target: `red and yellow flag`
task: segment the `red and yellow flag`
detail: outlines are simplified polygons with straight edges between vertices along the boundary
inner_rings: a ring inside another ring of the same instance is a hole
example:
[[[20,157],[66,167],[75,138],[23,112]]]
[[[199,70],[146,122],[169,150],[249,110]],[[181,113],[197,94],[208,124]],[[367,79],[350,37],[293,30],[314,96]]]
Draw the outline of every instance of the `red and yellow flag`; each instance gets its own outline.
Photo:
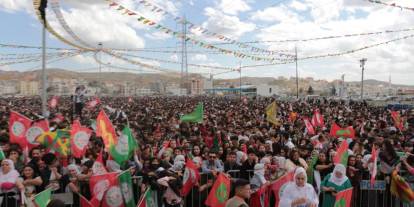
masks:
[[[217,178],[205,202],[206,207],[207,206],[214,207],[224,207],[226,202],[229,198],[230,192],[230,179],[227,177],[222,173],[220,173],[217,177]]]
[[[116,145],[118,140],[116,134],[115,130],[112,124],[107,116],[103,110],[101,110],[97,118],[96,123],[97,128],[96,131],[97,136],[103,137],[102,138],[104,142],[106,151],[110,151],[109,150],[112,146]]]
[[[399,129],[401,132],[404,128],[403,119],[401,117],[399,112],[397,111],[391,111],[391,116],[394,122],[395,127]]]

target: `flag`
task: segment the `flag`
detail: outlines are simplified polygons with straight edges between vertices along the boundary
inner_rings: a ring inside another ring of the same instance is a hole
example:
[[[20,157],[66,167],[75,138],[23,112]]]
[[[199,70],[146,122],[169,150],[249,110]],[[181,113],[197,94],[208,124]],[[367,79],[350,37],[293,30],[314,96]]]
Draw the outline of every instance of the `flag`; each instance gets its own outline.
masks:
[[[293,181],[294,175],[294,170],[287,173],[272,183],[270,187],[274,194],[275,200],[275,207],[278,207],[279,205],[280,199],[280,195],[282,195],[284,188],[286,185],[284,184],[290,183],[288,182]]]
[[[99,204],[103,199],[106,192],[108,191],[111,186],[118,185],[117,173],[113,172],[115,173],[107,173],[99,175],[95,175],[91,176],[89,183],[92,199],[91,203],[95,205],[97,203]],[[121,200],[122,202],[122,197]]]
[[[93,175],[100,175],[108,173],[104,165],[103,160],[102,153],[102,149],[99,154],[92,167],[92,171]]]
[[[159,158],[161,158],[164,152],[169,148],[170,144],[170,140],[166,141],[164,141],[163,147],[161,149],[158,153],[157,156]]]
[[[32,148],[39,145],[40,144],[36,142],[36,139],[45,132],[49,131],[49,125],[48,120],[44,119],[45,120],[35,121],[37,122],[32,122],[32,125],[27,129],[26,134],[26,143],[25,147]]]
[[[204,112],[203,107],[203,103],[199,103],[196,107],[194,111],[193,112],[182,116],[180,119],[183,122],[187,122],[202,123],[203,121],[203,114]]]
[[[349,207],[351,206],[351,202],[352,198],[353,188],[349,188],[349,189],[344,190],[337,193],[335,202],[334,207]]]
[[[401,117],[399,112],[397,111],[391,111],[391,116],[394,122],[395,127],[399,129],[401,132],[404,128],[404,126],[403,121]]]
[[[64,121],[65,119],[62,114],[59,113],[55,115],[55,116],[51,121],[53,122],[60,123]]]
[[[58,103],[58,97],[57,96],[53,96],[50,100],[49,103],[49,107],[52,108],[56,108],[56,107]]]
[[[48,131],[41,134],[41,135],[36,138],[36,142],[37,142],[41,145],[45,147],[47,151],[51,151],[49,150],[52,149],[53,143],[54,145],[56,139],[57,133],[56,131]]]
[[[70,151],[70,131],[68,130],[57,130],[56,132],[56,136],[55,141],[53,145],[53,149],[61,156],[63,157],[67,157],[69,155]]]
[[[278,108],[276,103],[275,101],[266,107],[266,120],[271,123],[275,125],[279,125],[280,123],[279,119],[275,116],[277,116],[277,112]]]
[[[49,188],[45,190],[36,195],[35,195],[34,199],[34,203],[35,203],[37,207],[47,207],[48,203],[50,202],[51,198],[52,189],[50,188]]]
[[[347,126],[349,127],[343,128],[339,127],[336,123],[333,123],[331,127],[330,134],[331,136],[336,137],[342,137],[351,138],[355,138],[355,132],[352,126]]]
[[[39,5],[38,9],[40,13],[40,15],[44,23],[46,23],[46,10],[48,2],[47,0],[41,0]]]
[[[309,184],[313,185],[314,177],[314,169],[318,160],[318,153],[313,153],[309,166],[307,170],[307,178],[308,178],[307,180]]]
[[[373,161],[373,166],[370,173],[371,175],[370,183],[372,187],[373,187],[375,183],[375,179],[377,172],[377,156],[378,156],[376,148],[373,145],[371,154],[371,158]]]
[[[26,131],[30,128],[32,120],[16,112],[12,111],[11,110],[9,121],[9,129],[10,143],[16,143],[20,145],[23,148],[27,146],[26,137]]]
[[[185,168],[183,179],[183,186],[181,190],[181,196],[186,197],[188,194],[196,183],[199,181],[200,177],[199,171],[198,171],[197,167],[191,159],[187,159],[186,163]]]
[[[0,160],[2,160],[6,159],[6,157],[3,150],[2,149],[1,147],[0,149]]]
[[[129,170],[127,170],[122,173],[118,177],[124,201],[126,207],[135,207],[135,201],[133,192],[132,179],[132,178],[131,174]]]
[[[311,135],[315,135],[315,131],[314,128],[308,118],[303,118],[307,131],[307,134]]]
[[[290,112],[289,115],[289,121],[291,122],[295,122],[297,118],[298,114],[297,112]]]
[[[129,127],[125,127],[122,132],[122,135],[118,138],[118,142],[117,144],[112,146],[110,150],[110,153],[113,159],[120,165],[122,165],[133,155],[134,151],[138,146],[136,139],[133,137],[131,131]]]
[[[211,190],[205,202],[206,207],[207,206],[216,207],[224,207],[226,202],[229,198],[230,190],[230,179],[227,177],[222,173],[220,173],[217,177],[216,181],[215,181]]]
[[[257,190],[257,191],[252,194],[251,195],[249,202],[249,206],[256,207],[268,207],[269,205],[269,201],[268,186],[264,185]]]
[[[89,128],[85,127],[82,127],[78,121],[74,121],[72,125],[70,143],[72,155],[77,158],[82,158],[86,151],[86,148],[89,142],[90,137],[92,132]]]
[[[156,192],[149,187],[144,194],[144,195],[141,201],[139,202],[137,207],[149,207],[158,206],[157,201],[155,198],[156,194]]]
[[[97,97],[95,97],[87,103],[87,108],[90,109],[94,108],[101,103],[99,98]]]
[[[410,202],[414,201],[414,193],[409,184],[410,183],[407,183],[403,177],[399,176],[396,170],[394,170],[391,175],[391,186],[390,188],[391,194],[398,198],[400,200],[406,203],[410,203]]]
[[[80,194],[78,194],[80,198],[80,207],[94,207],[91,202],[88,201],[85,197]]]
[[[102,205],[102,207],[124,207],[124,202],[122,193],[123,193],[120,187],[118,179],[111,179],[110,185],[104,194]]]
[[[349,149],[348,143],[345,139],[341,144],[337,151],[337,152],[333,160],[335,165],[339,163],[342,164],[346,167],[347,166],[348,158],[348,147]]]
[[[103,140],[105,145],[105,150],[109,152],[110,148],[117,144],[117,138],[114,127],[113,128],[112,124],[107,116],[103,110],[102,109],[98,115],[96,122],[97,124],[96,135],[102,137]]]
[[[321,128],[325,126],[324,122],[324,118],[323,117],[320,113],[319,109],[316,109],[314,112],[312,119],[312,125],[316,127],[321,127]]]

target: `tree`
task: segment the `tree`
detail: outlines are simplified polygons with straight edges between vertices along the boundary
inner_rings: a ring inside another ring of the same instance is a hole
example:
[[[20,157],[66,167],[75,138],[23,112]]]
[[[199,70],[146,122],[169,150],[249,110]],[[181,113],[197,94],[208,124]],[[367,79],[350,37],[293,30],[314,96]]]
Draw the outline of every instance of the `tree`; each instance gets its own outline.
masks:
[[[308,90],[307,91],[308,95],[312,95],[314,92],[313,88],[311,87],[313,86],[309,86]]]

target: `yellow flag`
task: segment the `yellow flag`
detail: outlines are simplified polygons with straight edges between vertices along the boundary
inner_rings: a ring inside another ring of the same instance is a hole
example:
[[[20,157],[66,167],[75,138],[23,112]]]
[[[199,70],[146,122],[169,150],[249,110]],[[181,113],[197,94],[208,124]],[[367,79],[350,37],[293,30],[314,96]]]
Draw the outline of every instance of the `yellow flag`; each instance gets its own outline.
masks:
[[[277,114],[277,110],[278,108],[276,103],[275,101],[270,104],[270,105],[266,107],[266,114],[267,118],[266,116],[267,121],[274,124],[275,125],[279,125],[280,123],[278,118],[276,118]]]

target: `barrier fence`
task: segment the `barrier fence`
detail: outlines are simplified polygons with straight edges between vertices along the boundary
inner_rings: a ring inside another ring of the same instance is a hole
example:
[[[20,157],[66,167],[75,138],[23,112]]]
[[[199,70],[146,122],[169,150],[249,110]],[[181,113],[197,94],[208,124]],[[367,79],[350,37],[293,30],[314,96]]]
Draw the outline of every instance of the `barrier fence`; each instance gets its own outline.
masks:
[[[390,186],[388,182],[384,180],[376,180],[375,184],[372,187],[369,180],[361,180],[359,186],[354,186],[353,198],[351,207],[386,207],[390,206],[395,207],[414,207],[414,202],[410,203],[405,203],[390,194]],[[204,202],[208,195],[211,188],[205,188],[201,191],[199,191],[199,187],[194,187],[189,194],[189,195],[183,198],[183,207],[194,207],[192,206],[205,207]],[[20,196],[15,193],[0,193],[0,200],[1,206],[14,207],[22,206],[21,203]],[[77,195],[70,192],[68,193],[52,193],[52,199],[57,199],[61,200],[69,207],[79,206],[79,199]],[[132,179],[134,197],[136,202],[138,202],[142,195],[141,191],[141,187],[143,183],[143,176],[133,176]],[[241,178],[250,179],[253,175],[253,171],[241,172],[236,170],[226,172],[233,178]],[[214,176],[210,173],[200,173],[200,181],[199,186],[205,185],[209,180],[214,181]],[[162,198],[163,192],[159,190],[153,195],[156,202],[156,207],[163,207]],[[273,207],[275,200],[273,193],[269,191],[269,207]],[[85,188],[89,189],[88,181],[80,184],[81,192],[84,192]],[[414,177],[406,179],[411,182],[410,183],[412,190],[414,187]],[[233,189],[230,194],[230,197],[234,195]]]

